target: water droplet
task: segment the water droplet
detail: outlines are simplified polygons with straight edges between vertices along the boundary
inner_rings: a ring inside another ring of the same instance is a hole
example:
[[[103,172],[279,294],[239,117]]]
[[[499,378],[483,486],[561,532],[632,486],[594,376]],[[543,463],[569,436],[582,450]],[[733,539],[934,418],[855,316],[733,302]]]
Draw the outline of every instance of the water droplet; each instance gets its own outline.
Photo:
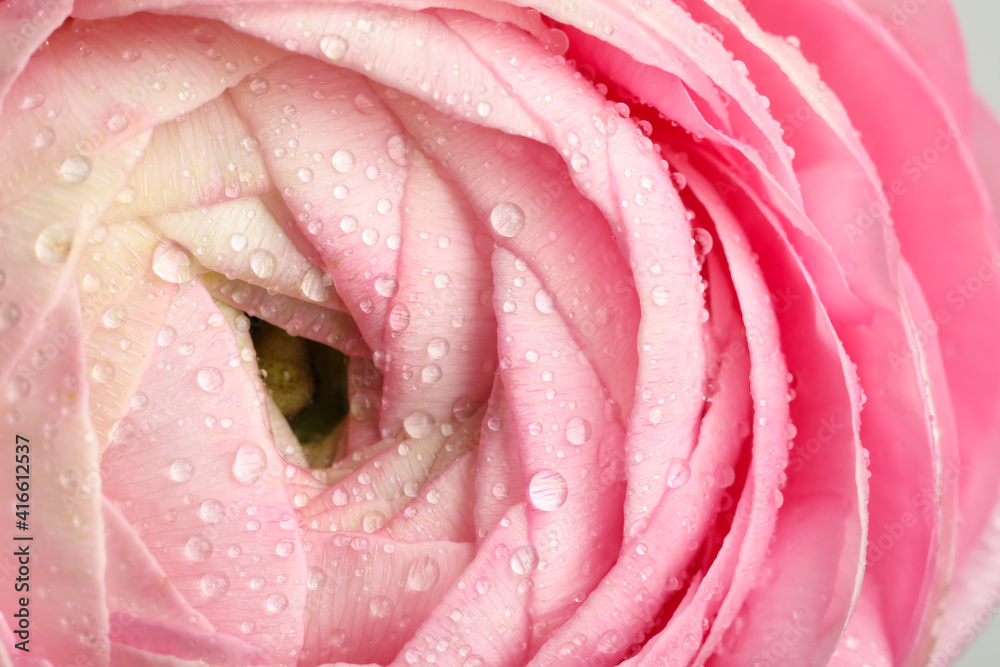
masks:
[[[203,367],[197,371],[197,383],[203,390],[209,393],[216,393],[222,390],[224,383],[224,377],[221,371],[213,367]]]
[[[676,489],[682,487],[689,481],[691,474],[691,470],[689,465],[684,459],[674,458],[669,461],[667,472],[667,484],[669,488]]]
[[[404,331],[409,325],[411,317],[409,310],[404,304],[396,304],[391,310],[389,316],[389,325],[392,330],[398,332]]]
[[[169,472],[170,478],[177,482],[188,482],[194,475],[195,471],[195,467],[193,463],[190,459],[182,458],[178,458],[172,462]]]
[[[268,91],[270,85],[268,80],[262,77],[254,77],[250,83],[250,90],[255,94],[262,94]]]
[[[397,287],[397,281],[392,276],[383,273],[376,278],[374,285],[377,292],[382,296],[387,298],[392,296],[396,293]]]
[[[518,575],[527,575],[534,571],[537,567],[539,558],[537,552],[533,546],[529,545],[525,545],[514,551],[510,558],[510,566],[513,572]]]
[[[624,638],[622,634],[615,630],[608,630],[601,635],[598,641],[597,648],[598,652],[605,654],[611,654],[620,650],[624,644]]]
[[[398,135],[394,135],[388,139],[387,144],[388,153],[393,162],[400,166],[406,166],[408,149],[404,136]]]
[[[441,359],[449,353],[450,345],[446,339],[439,337],[435,337],[429,340],[426,349],[430,358],[435,359]]]
[[[269,613],[279,613],[285,610],[288,606],[289,602],[286,595],[279,593],[275,593],[267,597],[266,606]]]
[[[570,162],[573,170],[578,173],[582,172],[588,168],[590,164],[587,156],[579,152],[577,152],[572,155]]]
[[[331,163],[334,169],[340,173],[346,173],[351,171],[355,165],[355,156],[348,150],[341,149],[335,152],[331,159]]]
[[[284,558],[290,557],[294,553],[295,547],[294,542],[286,539],[278,542],[276,546],[275,552],[277,556]]]
[[[211,598],[220,597],[226,594],[229,590],[230,586],[230,582],[227,576],[220,572],[212,572],[204,574],[200,581],[200,586],[204,595]]]
[[[128,316],[126,309],[121,304],[110,308],[105,312],[102,318],[103,326],[109,329],[116,329],[120,328],[126,323]]]
[[[476,110],[477,114],[481,117],[486,117],[490,115],[492,108],[490,104],[486,102],[480,102],[477,106]]]
[[[369,603],[369,610],[372,616],[379,618],[384,618],[392,614],[394,607],[394,603],[389,598],[382,596],[374,596]]]
[[[552,296],[546,290],[538,290],[535,295],[534,300],[535,306],[538,311],[543,314],[550,314],[555,312],[555,308]]]
[[[573,417],[568,420],[565,431],[567,441],[573,445],[580,446],[588,442],[592,434],[592,428],[590,422],[585,419],[578,417]]]
[[[18,306],[13,303],[8,302],[0,304],[0,330],[15,326],[20,320],[21,316],[21,312]]]
[[[653,303],[658,306],[663,306],[667,305],[670,299],[670,293],[668,288],[663,286],[657,286],[652,289],[650,295]]]
[[[122,51],[122,58],[127,62],[134,62],[138,61],[141,57],[141,53],[138,49],[129,48]]]
[[[129,124],[129,119],[127,114],[123,113],[116,113],[110,117],[106,123],[106,128],[112,133],[116,134],[122,132]]]
[[[412,438],[418,439],[428,437],[433,433],[435,422],[432,415],[423,411],[418,411],[411,414],[404,419],[403,426],[406,433]]]
[[[234,251],[241,252],[248,246],[248,239],[243,233],[234,233],[230,239],[230,244]]]
[[[565,32],[557,28],[553,28],[543,33],[540,38],[543,46],[554,56],[563,56],[568,51],[569,45],[569,38]]]
[[[46,148],[52,146],[55,142],[56,136],[54,131],[50,128],[44,128],[35,136],[33,144],[36,149]]]
[[[507,498],[509,494],[509,488],[507,484],[501,482],[497,482],[492,486],[491,491],[494,497],[499,500],[503,500]]]
[[[115,375],[114,367],[109,363],[105,361],[102,361],[95,363],[91,370],[91,375],[94,380],[102,384],[108,384],[114,379]]]
[[[212,554],[213,547],[210,541],[201,536],[196,536],[189,539],[186,544],[184,550],[185,556],[188,560],[196,562],[204,562]]]
[[[221,521],[224,515],[224,505],[218,500],[210,499],[204,501],[200,507],[200,517],[203,522],[211,524],[217,523]]]
[[[157,276],[168,282],[179,284],[188,282],[195,277],[194,261],[185,248],[170,240],[163,240],[155,248],[152,257],[152,269]]]
[[[354,100],[354,105],[358,112],[364,115],[370,115],[374,113],[376,108],[376,102],[369,94],[362,92],[357,95]]]
[[[490,216],[490,221],[493,228],[497,234],[506,238],[513,238],[520,234],[525,225],[525,216],[523,211],[517,204],[510,202],[503,202],[492,209]]]
[[[433,284],[436,289],[445,289],[451,285],[451,279],[449,275],[445,273],[440,273],[435,275],[433,280]]]
[[[312,181],[314,177],[312,170],[308,168],[302,168],[298,170],[298,177],[302,182],[307,183]]]
[[[79,155],[71,155],[65,159],[59,169],[58,176],[59,180],[65,183],[77,184],[81,183],[87,179],[91,173],[92,167],[91,161],[86,157]]]
[[[250,443],[245,443],[238,448],[232,470],[237,481],[247,484],[251,484],[257,481],[266,470],[267,460],[265,452],[260,446]]]
[[[158,333],[157,342],[160,347],[166,347],[172,344],[176,338],[176,331],[171,325],[164,325]]]
[[[332,279],[325,273],[316,267],[311,267],[304,275],[300,284],[300,288],[306,297],[315,302],[324,302],[330,299],[331,293]]]
[[[534,474],[529,481],[528,488],[528,498],[537,509],[547,512],[555,510],[564,504],[568,495],[568,486],[564,477],[556,471],[549,469],[544,469]]]
[[[708,230],[701,228],[693,228],[693,240],[696,256],[699,261],[703,261],[706,255],[712,250],[714,241],[712,235]]]
[[[378,241],[380,237],[379,233],[376,229],[372,228],[366,228],[362,233],[362,240],[366,245],[371,246],[375,245]]]
[[[325,35],[320,38],[319,43],[320,50],[326,58],[332,61],[339,60],[345,56],[348,49],[348,43],[341,35]]]
[[[273,276],[276,268],[276,261],[274,256],[271,252],[261,249],[257,249],[251,255],[251,269],[256,276],[263,280],[267,280]]]
[[[428,556],[421,556],[411,564],[407,574],[406,587],[412,590],[421,592],[430,590],[438,581],[440,574],[440,568],[436,560]]]
[[[316,566],[310,566],[307,571],[307,588],[312,591],[320,590],[323,586],[327,578],[325,571],[321,568]]]
[[[443,372],[440,366],[436,364],[430,364],[421,369],[421,379],[424,384],[433,384],[437,382],[441,379]]]
[[[52,266],[62,265],[67,259],[72,247],[74,234],[73,229],[70,225],[63,223],[56,223],[45,228],[36,239],[35,248],[36,257],[44,264]]]
[[[387,198],[383,198],[378,201],[376,205],[376,209],[380,215],[387,215],[392,209],[392,202]]]

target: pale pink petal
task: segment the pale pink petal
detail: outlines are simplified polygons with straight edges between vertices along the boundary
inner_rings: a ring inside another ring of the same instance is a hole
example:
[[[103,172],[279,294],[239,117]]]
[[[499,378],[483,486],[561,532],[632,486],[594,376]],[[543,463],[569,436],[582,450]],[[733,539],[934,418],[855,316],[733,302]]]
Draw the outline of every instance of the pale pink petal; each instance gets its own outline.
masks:
[[[530,635],[530,618],[527,612],[531,587],[530,576],[538,565],[538,553],[529,543],[527,519],[523,505],[516,505],[510,510],[475,551],[474,556],[440,602],[416,630],[412,638],[391,663],[394,667],[432,662],[449,667],[470,664],[520,665],[524,662]]]
[[[477,459],[473,452],[465,452],[445,472],[422,488],[419,495],[384,528],[386,534],[397,540],[409,542],[444,541],[475,543],[476,539],[472,507],[469,499],[475,496],[476,470]]]
[[[23,0],[16,2],[8,2],[0,5],[0,33],[5,35],[5,47],[0,58],[0,102],[4,102],[13,83],[32,55],[63,22],[69,14],[73,5],[72,0]],[[19,106],[30,106],[37,104],[39,93],[44,98],[44,91],[35,91],[28,96],[12,100]]]
[[[310,566],[305,580],[308,588],[306,638],[301,658],[302,664],[313,665],[339,660],[355,663],[374,661],[384,665],[391,660],[431,613],[440,613],[440,602],[475,555],[474,545],[449,542],[428,542],[417,544],[396,541],[384,536],[353,532],[330,532],[308,531],[305,540]]]
[[[6,543],[4,571],[15,573],[22,564],[30,570],[30,655],[62,665],[81,659],[101,664],[108,660],[108,613],[105,603],[105,563],[103,523],[101,513],[99,445],[87,415],[88,388],[84,378],[84,352],[79,302],[71,286],[64,293],[33,335],[25,336],[23,352],[8,362],[17,369],[15,381],[0,401],[0,428],[9,460],[0,467],[0,481],[9,492],[5,507],[10,511],[1,533]],[[20,596],[15,595],[13,577],[5,576],[9,593],[0,597],[0,614],[14,620]],[[25,482],[26,506],[18,509],[17,482]],[[25,520],[25,527],[16,528],[15,520]],[[14,514],[23,509],[23,518]]]
[[[510,420],[510,412],[505,391],[500,374],[496,374],[492,392],[483,418],[480,442],[477,454],[476,488],[474,511],[477,540],[481,542],[513,506],[525,502],[524,483],[516,444],[517,436],[513,429],[504,429],[504,425]],[[620,479],[624,479],[624,470],[620,468]]]
[[[12,87],[9,100],[20,99],[43,91],[54,96],[28,110],[6,103],[2,115],[6,132],[0,137],[0,153],[15,160],[0,186],[0,207],[10,204],[45,180],[61,173],[75,179],[82,171],[81,160],[92,159],[154,126],[198,107],[261,66],[277,52],[267,46],[218,25],[206,30],[197,19],[156,17],[145,13],[112,22],[74,22],[53,34],[42,57],[32,59]],[[170,53],[174,58],[169,71],[157,70]]]
[[[496,364],[496,323],[489,300],[492,286],[487,253],[491,241],[458,186],[435,166],[420,150],[412,149],[406,157],[410,171],[402,203],[401,242],[396,279],[385,278],[381,288],[391,294],[384,348],[391,362],[383,386],[384,399],[380,419],[383,431],[396,428],[414,413],[430,414],[440,424],[454,419],[454,405],[483,405],[489,393]]]
[[[117,504],[124,518],[138,527],[141,537],[180,593],[221,632],[242,638],[276,664],[294,664],[302,641],[305,559],[294,513],[281,484],[285,466],[275,450],[261,386],[247,375],[233,330],[202,288],[193,282],[181,288],[172,304],[151,372],[146,374],[138,390],[149,400],[149,407],[134,407],[112,430],[112,444],[103,457],[109,464],[103,476],[104,493]]]

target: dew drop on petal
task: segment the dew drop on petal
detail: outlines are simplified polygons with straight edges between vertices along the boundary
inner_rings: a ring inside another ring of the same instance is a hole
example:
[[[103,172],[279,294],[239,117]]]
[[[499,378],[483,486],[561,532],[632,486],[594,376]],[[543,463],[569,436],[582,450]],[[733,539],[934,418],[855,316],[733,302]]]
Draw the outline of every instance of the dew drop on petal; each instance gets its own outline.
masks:
[[[179,284],[188,282],[194,278],[195,273],[193,260],[187,250],[175,242],[168,240],[163,240],[155,248],[152,255],[152,269],[157,276],[170,283]]]
[[[427,591],[431,589],[438,581],[440,574],[440,568],[437,562],[434,558],[425,555],[418,558],[411,565],[407,573],[406,585],[409,589],[420,592]]]
[[[92,169],[92,162],[87,158],[80,155],[71,155],[64,160],[59,169],[58,174],[59,180],[65,183],[77,184],[83,182],[90,176]]]
[[[251,269],[256,276],[263,280],[267,280],[273,276],[276,268],[276,261],[274,256],[271,252],[261,249],[257,249],[251,255]]]
[[[57,223],[48,226],[36,237],[35,250],[36,256],[41,263],[52,266],[58,266],[65,263],[70,253],[73,244],[74,230],[70,225],[63,223]]]
[[[332,61],[336,61],[341,59],[346,55],[348,48],[348,43],[341,35],[325,35],[320,38],[319,43],[320,50],[326,58]]]
[[[397,287],[397,282],[393,276],[383,273],[376,278],[374,283],[375,289],[380,295],[387,298],[392,296],[396,293]]]
[[[394,607],[394,603],[389,598],[382,596],[374,596],[369,603],[369,610],[372,616],[379,618],[384,618],[392,614]]]
[[[566,438],[569,443],[578,446],[585,444],[591,438],[592,432],[592,428],[590,422],[585,419],[578,417],[573,417],[568,420],[565,431]]]
[[[405,330],[409,326],[411,317],[409,310],[404,304],[396,304],[391,310],[389,316],[389,325],[392,330],[396,332],[400,332]]]
[[[335,152],[331,159],[331,163],[334,169],[340,173],[346,173],[351,171],[355,165],[355,156],[348,150],[343,149]]]
[[[421,379],[424,384],[433,384],[439,381],[443,374],[441,367],[436,364],[430,364],[421,369]]]
[[[201,504],[199,513],[201,520],[205,523],[212,524],[220,522],[224,515],[224,505],[218,500],[214,499],[210,499],[205,501]]]
[[[538,509],[547,512],[556,510],[564,504],[568,495],[568,486],[565,479],[559,472],[549,469],[543,469],[534,474],[530,479],[528,485],[528,497],[532,505]]]
[[[676,489],[682,487],[689,481],[691,474],[691,470],[689,465],[684,459],[675,458],[670,460],[667,470],[667,484],[669,488]]]
[[[537,568],[539,559],[538,554],[534,547],[530,545],[525,545],[514,551],[510,558],[510,566],[513,572],[518,575],[526,575],[531,573]]]
[[[286,595],[279,593],[268,596],[266,603],[267,611],[271,613],[279,613],[285,610],[288,606],[289,602]]]
[[[267,461],[265,452],[260,446],[250,443],[244,443],[238,448],[232,470],[237,481],[247,484],[251,484],[257,481],[263,474],[266,468]]]
[[[429,357],[433,359],[441,359],[449,353],[450,345],[446,339],[439,337],[435,337],[428,341],[426,348]]]
[[[300,284],[300,287],[304,295],[312,301],[321,303],[329,300],[331,293],[332,279],[325,273],[317,267],[311,267],[304,275]]]
[[[209,393],[217,393],[222,390],[224,383],[224,377],[221,371],[213,367],[203,367],[197,371],[197,382],[200,388]]]
[[[192,461],[186,458],[178,458],[173,461],[169,470],[169,476],[176,482],[185,482],[190,480],[194,475],[195,471],[195,467]]]
[[[417,411],[405,418],[403,424],[405,432],[412,438],[418,439],[428,437],[433,433],[435,423],[432,415],[423,411]]]
[[[544,290],[538,290],[535,295],[534,302],[536,309],[543,314],[550,314],[555,312],[554,302],[551,294]]]
[[[669,301],[669,289],[663,286],[656,286],[651,291],[650,296],[653,303],[658,306],[665,306]]]
[[[225,574],[218,572],[212,572],[204,574],[200,581],[200,586],[204,595],[211,598],[221,597],[229,591],[230,586],[230,582],[228,578]]]
[[[209,540],[201,536],[196,536],[190,538],[187,542],[184,549],[185,557],[189,560],[195,562],[204,562],[211,554],[213,550],[213,546]]]
[[[520,234],[525,225],[525,216],[521,207],[514,203],[510,202],[503,202],[492,209],[490,216],[491,225],[497,234],[506,238],[513,238]]]

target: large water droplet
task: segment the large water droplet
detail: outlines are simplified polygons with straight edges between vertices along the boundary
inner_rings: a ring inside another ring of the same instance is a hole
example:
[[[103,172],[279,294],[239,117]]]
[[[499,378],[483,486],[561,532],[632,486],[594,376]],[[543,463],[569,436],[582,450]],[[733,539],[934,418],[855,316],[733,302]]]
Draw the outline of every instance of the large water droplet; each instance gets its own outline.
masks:
[[[266,454],[260,446],[250,443],[245,443],[238,448],[232,470],[237,481],[247,484],[255,483],[264,473],[267,463]]]
[[[565,431],[567,441],[573,445],[580,446],[586,443],[591,438],[592,432],[592,428],[590,422],[585,419],[578,417],[573,417],[568,420]]]
[[[548,512],[560,508],[565,502],[568,495],[568,486],[564,477],[555,470],[545,469],[534,474],[529,481],[528,488],[528,497],[532,504],[539,510]]]
[[[674,458],[669,461],[667,472],[667,484],[669,488],[676,489],[685,485],[689,480],[691,476],[691,470],[689,465],[684,459]]]
[[[152,257],[152,269],[157,276],[168,282],[179,284],[188,282],[194,278],[195,273],[193,260],[185,248],[170,240],[163,240],[155,248]]]
[[[656,286],[651,291],[650,296],[653,303],[658,306],[666,306],[670,299],[669,289],[663,286]]]
[[[20,309],[16,304],[8,302],[0,304],[0,330],[15,326],[20,321],[21,315]]]
[[[300,287],[304,295],[311,300],[317,302],[325,302],[330,298],[331,294],[332,279],[325,273],[316,267],[311,267],[304,275],[301,282]]]
[[[200,581],[200,586],[204,595],[211,598],[220,597],[226,594],[230,587],[230,582],[227,576],[220,572],[211,572],[203,575]]]
[[[222,390],[224,383],[224,377],[221,371],[213,367],[203,367],[197,371],[197,383],[203,390],[209,393],[216,393]]]
[[[439,337],[434,337],[428,341],[426,348],[429,357],[433,359],[441,359],[447,355],[450,349],[450,345],[446,339]]]
[[[314,177],[314,174],[312,170],[308,168],[300,168],[297,173],[298,173],[298,177],[302,182],[307,183],[312,181]]]
[[[535,295],[534,300],[535,306],[538,311],[543,314],[550,314],[555,312],[555,306],[551,294],[544,290],[538,290]]]
[[[433,384],[437,382],[441,379],[443,372],[440,366],[436,364],[430,364],[421,369],[421,379],[424,384]]]
[[[295,546],[293,541],[286,539],[278,542],[275,549],[275,552],[277,556],[284,558],[290,557],[294,552]]]
[[[355,156],[349,150],[342,149],[335,152],[331,159],[331,163],[334,169],[340,173],[346,173],[351,171],[355,165]]]
[[[95,363],[91,370],[91,377],[97,382],[103,384],[108,384],[114,379],[115,375],[114,367],[108,361],[100,361]]]
[[[256,276],[263,280],[267,280],[273,276],[276,268],[276,261],[274,256],[271,252],[261,249],[257,249],[251,255],[251,269]]]
[[[81,183],[87,179],[91,173],[92,169],[92,162],[87,158],[80,155],[71,155],[65,159],[59,169],[58,176],[59,180],[65,183],[69,183],[76,184]]]
[[[369,610],[372,616],[379,618],[384,618],[392,614],[394,607],[394,603],[389,598],[382,596],[376,596],[371,599],[369,605]]]
[[[224,506],[219,500],[213,499],[208,499],[201,504],[199,514],[202,521],[206,523],[212,524],[220,522],[224,515]]]
[[[103,326],[109,329],[116,329],[120,328],[126,323],[128,316],[126,309],[119,304],[108,309],[104,314],[102,318]]]
[[[211,542],[202,536],[196,536],[190,538],[187,542],[184,550],[185,556],[188,560],[196,562],[204,562],[211,554],[213,550],[213,546]]]
[[[416,591],[429,591],[437,582],[440,575],[440,568],[436,560],[429,556],[421,556],[411,564],[407,574],[406,586],[410,589]]]
[[[539,558],[537,552],[533,546],[529,545],[525,545],[514,551],[510,558],[510,566],[513,572],[518,575],[527,575],[534,571],[537,567]]]
[[[172,462],[169,472],[171,479],[177,482],[186,482],[193,478],[195,471],[195,467],[192,461],[186,458],[178,458]]]
[[[514,203],[510,202],[503,202],[494,207],[491,212],[490,217],[491,227],[501,236],[508,238],[513,238],[520,234],[525,225],[525,216],[521,207]]]
[[[36,239],[35,248],[36,257],[44,264],[52,266],[62,265],[67,259],[72,247],[74,232],[70,225],[63,223],[56,223],[45,228]]]
[[[403,423],[404,429],[409,436],[416,439],[428,437],[433,433],[435,423],[432,415],[423,411],[417,411],[405,418]]]
[[[171,325],[164,325],[158,333],[157,342],[159,346],[166,347],[172,344],[176,339],[176,331]]]
[[[319,45],[321,51],[325,57],[332,61],[338,61],[346,55],[348,48],[348,43],[341,35],[325,35],[320,38]]]
[[[378,276],[375,281],[374,284],[376,290],[382,297],[391,297],[396,293],[397,287],[397,281],[390,275],[383,273]]]
[[[590,163],[586,155],[580,152],[572,154],[571,161],[571,166],[574,171],[578,173],[585,171],[589,167]]]
[[[711,233],[707,230],[703,228],[693,228],[693,240],[696,256],[699,261],[704,260],[705,256],[712,250],[714,242]]]

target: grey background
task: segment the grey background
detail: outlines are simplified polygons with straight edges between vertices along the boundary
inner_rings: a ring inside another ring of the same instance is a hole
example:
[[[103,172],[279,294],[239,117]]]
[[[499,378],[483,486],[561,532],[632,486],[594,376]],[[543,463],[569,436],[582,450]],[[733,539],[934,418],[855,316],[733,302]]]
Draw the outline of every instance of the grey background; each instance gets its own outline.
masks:
[[[973,81],[974,85],[996,112],[1000,115],[1000,0],[953,0],[966,38]],[[956,667],[1000,667],[1000,619],[994,618],[988,627],[974,642],[963,656],[955,663]]]

